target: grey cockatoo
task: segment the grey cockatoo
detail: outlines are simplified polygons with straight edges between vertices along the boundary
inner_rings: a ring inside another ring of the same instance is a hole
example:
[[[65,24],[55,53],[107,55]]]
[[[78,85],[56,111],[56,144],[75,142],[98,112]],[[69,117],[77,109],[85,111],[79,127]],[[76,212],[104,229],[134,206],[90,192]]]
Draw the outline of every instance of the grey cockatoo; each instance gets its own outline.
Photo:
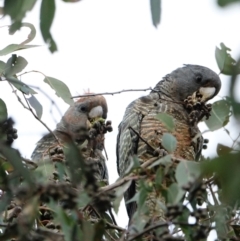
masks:
[[[201,153],[203,143],[203,139],[197,125],[200,120],[206,115],[209,116],[210,107],[205,105],[206,102],[216,96],[221,87],[221,82],[219,76],[209,68],[196,65],[188,65],[177,69],[163,78],[148,95],[139,98],[134,101],[127,107],[122,121],[119,126],[119,131],[117,139],[117,168],[120,176],[124,176],[126,171],[129,167],[133,157],[137,156],[141,164],[156,156],[156,152],[160,157],[167,153],[161,145],[163,134],[169,132],[164,124],[155,117],[160,113],[165,113],[171,116],[175,123],[175,129],[171,134],[177,139],[177,146],[173,154],[175,158],[190,160],[194,160],[198,159]],[[164,219],[164,214],[157,204],[158,199],[163,202],[165,201],[161,194],[156,192],[151,192],[147,198],[145,203],[148,207],[152,219],[159,220]],[[125,202],[129,201],[138,191],[139,185],[139,181],[133,181],[125,193]],[[130,221],[137,208],[136,202],[131,202],[126,204],[127,211]],[[142,181],[148,182],[147,178]]]

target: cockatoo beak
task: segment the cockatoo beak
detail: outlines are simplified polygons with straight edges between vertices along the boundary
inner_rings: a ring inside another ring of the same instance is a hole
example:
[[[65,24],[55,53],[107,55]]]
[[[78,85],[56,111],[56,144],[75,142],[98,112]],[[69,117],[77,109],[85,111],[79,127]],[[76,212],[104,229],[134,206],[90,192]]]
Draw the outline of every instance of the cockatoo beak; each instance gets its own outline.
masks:
[[[201,102],[206,102],[213,97],[216,91],[216,88],[214,87],[202,87],[199,89],[199,93],[202,95]]]

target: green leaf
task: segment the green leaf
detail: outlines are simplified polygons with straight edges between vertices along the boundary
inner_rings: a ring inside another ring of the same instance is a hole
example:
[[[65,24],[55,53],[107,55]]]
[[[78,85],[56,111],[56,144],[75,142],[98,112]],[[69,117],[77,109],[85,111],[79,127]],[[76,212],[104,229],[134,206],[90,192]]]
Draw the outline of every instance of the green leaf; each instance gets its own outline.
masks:
[[[1,76],[4,72],[6,67],[6,63],[2,61],[0,61],[0,78]]]
[[[15,74],[20,72],[27,66],[28,62],[23,57],[19,56],[17,57],[14,53],[11,58],[9,58],[7,62],[6,67],[5,75],[7,76],[11,76],[15,75]]]
[[[0,122],[2,122],[6,120],[7,120],[8,115],[7,110],[7,108],[5,103],[1,98],[0,100]]]
[[[203,175],[210,176],[214,176],[215,179],[217,183],[221,190],[221,194],[220,199],[221,203],[223,203],[231,205],[235,205],[240,199],[240,192],[239,192],[235,190],[239,190],[240,182],[239,176],[240,164],[239,160],[240,158],[240,152],[236,152],[234,153],[229,153],[225,155],[215,158],[210,161],[205,161],[201,163],[201,166]]]
[[[115,198],[113,202],[113,207],[116,214],[117,214],[119,209],[120,203],[126,190],[128,189],[132,182],[130,181],[127,182],[123,185],[122,185],[116,189],[114,190],[116,190],[115,193]]]
[[[19,175],[23,177],[25,181],[26,181],[30,184],[34,183],[33,182],[33,179],[30,171],[26,168],[24,166],[22,162],[22,160],[20,156],[20,153],[16,150],[12,148],[5,146],[4,145],[0,143],[0,146],[1,152],[7,159],[12,165],[14,169],[15,175],[18,176],[20,176]]]
[[[94,225],[94,236],[93,240],[95,241],[99,241],[103,240],[103,236],[105,229],[105,224],[103,220],[100,220],[99,222]]]
[[[219,143],[218,142],[217,148],[217,152],[218,156],[224,155],[230,153],[233,149],[232,148]]]
[[[237,238],[240,238],[240,225],[238,224],[232,224],[231,227],[232,227]]]
[[[162,146],[170,153],[174,152],[174,149],[175,151],[177,145],[177,141],[175,137],[172,134],[168,133],[164,133],[164,134],[162,138]]]
[[[30,34],[29,34],[27,39],[20,44],[20,45],[24,45],[30,42],[35,38],[36,34],[36,30],[33,24],[29,23],[22,23],[22,27],[26,27],[30,28],[31,32],[30,30]]]
[[[83,208],[91,202],[91,199],[85,190],[84,190],[80,192],[79,191],[78,200],[78,208]]]
[[[43,111],[42,105],[40,103],[36,98],[34,95],[31,95],[30,99],[29,97],[28,100],[31,106],[35,109],[37,117],[40,119],[41,119]]]
[[[159,159],[153,163],[148,167],[150,169],[155,166],[159,165],[168,166],[170,164],[171,166],[172,162],[171,157],[170,155],[167,155]]]
[[[199,163],[193,162],[195,161],[181,161],[177,166],[175,175],[177,182],[179,186],[182,186],[196,179],[200,176],[200,167]]]
[[[59,80],[52,77],[46,76],[44,80],[44,82],[50,85],[52,89],[54,89],[56,91],[56,95],[62,98],[67,104],[72,105],[74,103],[72,99],[71,98],[71,94],[69,89],[66,84]]]
[[[53,20],[55,12],[55,0],[42,0],[41,8],[40,13],[40,27],[42,35],[44,40],[49,46],[49,48],[52,53],[56,51],[57,49],[57,47],[55,41],[54,41],[50,32],[50,30]]]
[[[158,113],[160,114],[156,115],[156,118],[163,123],[164,123],[164,124],[166,127],[168,131],[173,131],[175,127],[175,125],[173,117],[165,113]]]
[[[231,113],[230,110],[230,105],[228,101],[226,100],[220,100],[215,102],[214,102],[212,106],[212,109],[210,118],[207,120],[205,120],[205,122],[208,128],[212,131],[219,129],[224,126],[229,122],[229,118]]]
[[[35,47],[39,47],[41,45],[29,45],[15,44],[11,44],[9,45],[3,49],[1,50],[0,51],[0,56],[3,56],[16,51],[26,49]]]
[[[228,52],[232,50],[231,49],[225,46],[224,43],[221,43],[220,45],[221,49],[220,49],[217,47],[216,46],[215,53],[215,57],[219,68],[221,73],[227,75],[240,74],[240,66],[236,66],[236,62]]]
[[[17,1],[13,0],[6,0],[8,1],[4,1],[4,14],[10,16],[13,24],[10,27],[10,33],[16,32],[16,30],[20,29],[22,20],[25,16],[27,11],[33,10],[32,9],[36,2],[36,0],[21,0]]]
[[[22,92],[27,95],[30,94],[37,94],[37,92],[36,92],[31,88],[21,81],[20,82],[17,78],[13,77],[6,77],[6,78],[10,83],[14,85],[14,87],[21,91]]]
[[[161,0],[150,0],[150,5],[151,11],[152,21],[153,25],[157,28],[157,26],[158,26],[160,22],[161,12]]]
[[[224,7],[228,5],[228,4],[237,3],[238,2],[239,4],[240,0],[219,0],[217,1],[219,6]]]
[[[168,187],[167,194],[167,199],[168,203],[172,204],[176,204],[177,203],[182,199],[185,194],[185,191],[180,187],[179,186],[177,183],[174,183],[169,186],[171,187]]]

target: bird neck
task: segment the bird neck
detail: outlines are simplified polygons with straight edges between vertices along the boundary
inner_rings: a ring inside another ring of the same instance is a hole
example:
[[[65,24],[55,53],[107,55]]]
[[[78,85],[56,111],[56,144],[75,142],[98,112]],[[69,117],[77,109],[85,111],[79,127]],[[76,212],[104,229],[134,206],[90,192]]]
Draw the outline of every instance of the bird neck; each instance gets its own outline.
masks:
[[[174,96],[173,85],[173,80],[170,75],[166,75],[162,80],[158,82],[151,93],[156,92],[158,92],[160,94],[161,98],[174,99],[175,95]]]

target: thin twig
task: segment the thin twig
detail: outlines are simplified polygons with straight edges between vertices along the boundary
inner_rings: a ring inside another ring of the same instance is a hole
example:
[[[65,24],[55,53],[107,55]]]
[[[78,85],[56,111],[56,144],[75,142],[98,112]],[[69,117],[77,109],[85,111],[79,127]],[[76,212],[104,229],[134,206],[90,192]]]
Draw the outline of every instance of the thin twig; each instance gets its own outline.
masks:
[[[73,99],[73,98],[77,98],[91,96],[106,95],[110,95],[119,94],[125,92],[143,91],[145,91],[152,90],[150,91],[157,93],[158,93],[159,97],[159,99],[164,101],[171,102],[179,104],[184,104],[184,102],[182,101],[176,101],[169,99],[161,98],[160,95],[161,91],[156,90],[150,87],[149,88],[141,89],[132,89],[124,90],[113,92],[108,92],[98,93],[92,94],[94,93],[81,95],[75,96],[70,97]]]
[[[212,196],[213,197],[214,205],[220,205],[215,195],[215,194],[212,189],[212,185],[210,183],[208,186]]]
[[[105,231],[110,238],[114,241],[118,241],[117,240],[113,238],[111,234],[109,232]]]
[[[39,166],[34,162],[30,160],[23,157],[21,157],[23,161],[27,163],[28,164],[32,165],[34,168],[35,169]]]
[[[125,92],[141,91],[145,91],[152,90],[152,89],[150,86],[149,88],[143,89],[130,89],[124,90],[113,92],[108,92],[93,94],[87,94],[75,96],[70,97],[73,99],[73,98],[77,98],[89,96],[93,96],[104,95],[110,95],[119,94]]]
[[[145,229],[141,232],[135,235],[128,239],[128,241],[132,241],[140,237],[146,233],[150,231],[160,227],[164,227],[169,225],[168,223],[164,223],[160,222],[162,223],[158,223],[149,227]]]
[[[60,116],[62,116],[62,114],[60,110],[56,104],[48,94],[39,87],[37,86],[32,85],[28,85],[28,86],[36,89],[42,93],[46,98],[50,100],[53,105],[55,105],[56,108]],[[21,74],[17,75],[17,77],[21,77],[23,75],[30,73],[38,73],[44,76],[45,77],[47,76],[43,73],[39,71],[33,70],[29,71],[28,71]]]
[[[165,222],[161,222],[159,223],[155,223],[157,224],[148,227],[141,232],[133,236],[129,239],[128,240],[128,241],[132,241],[140,237],[146,233],[160,227],[170,226],[169,225],[169,223]],[[191,227],[196,226],[196,224],[192,224],[179,222],[171,222],[170,224],[177,225],[187,226]]]
[[[109,213],[113,221],[113,223],[117,226],[118,226],[114,216],[111,208],[109,209]]]
[[[110,229],[111,227],[111,229],[115,229],[122,232],[126,231],[127,230],[123,228],[116,225],[112,224],[108,222],[106,222],[106,226]]]
[[[134,176],[130,174],[129,176],[124,177],[112,184],[104,187],[99,188],[99,195],[100,195],[105,192],[109,191],[118,187],[124,184],[129,181],[134,180],[136,180],[140,178],[139,176]]]
[[[45,127],[54,137],[58,143],[60,145],[61,145],[57,137],[51,129],[40,119],[38,117],[34,112],[30,106],[27,100],[27,99],[23,93],[22,93],[25,100],[28,106],[28,109],[39,122],[44,126],[45,126]]]
[[[142,138],[138,132],[134,130],[130,125],[129,128],[130,129],[143,141],[143,142],[154,151],[156,149],[152,147],[146,140]]]
[[[104,192],[106,192],[116,188],[124,184],[129,181],[136,180],[144,177],[145,176],[133,175],[132,173],[129,175],[124,177],[119,180],[118,180],[114,183],[104,187],[99,188],[99,195],[103,193]],[[159,157],[155,157],[143,163],[143,164],[139,167],[143,169],[147,167],[157,160],[158,158]]]
[[[22,93],[25,100],[27,104],[27,106],[23,103],[21,99],[18,95],[16,91],[13,87],[11,83],[9,82],[8,82],[11,87],[13,91],[13,92],[17,98],[18,100],[22,105],[25,109],[29,110],[38,121],[51,133],[59,144],[60,144],[58,139],[51,129],[40,119],[37,116],[33,111],[28,102],[24,94]]]

